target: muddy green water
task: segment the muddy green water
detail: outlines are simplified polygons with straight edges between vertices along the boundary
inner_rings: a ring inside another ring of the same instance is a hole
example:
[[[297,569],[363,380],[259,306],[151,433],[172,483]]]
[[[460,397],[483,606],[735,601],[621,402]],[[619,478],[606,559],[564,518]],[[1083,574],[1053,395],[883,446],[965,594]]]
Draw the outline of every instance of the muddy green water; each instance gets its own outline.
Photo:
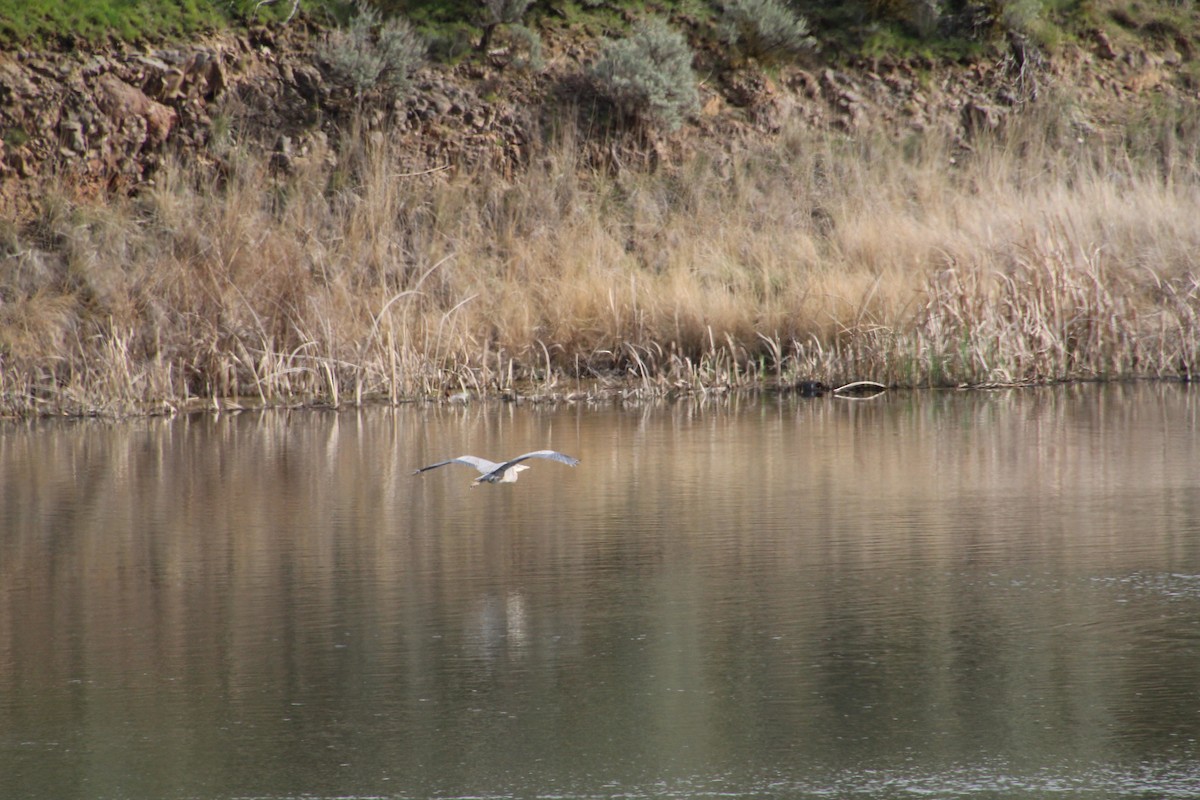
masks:
[[[1152,798],[1200,796],[1200,392],[1183,385],[1137,385],[1006,392],[894,394],[871,402],[790,398],[598,408],[480,405],[0,425],[0,798],[916,798]],[[470,487],[474,471],[455,465],[413,477],[414,467],[464,453],[496,458],[546,446],[583,459],[577,468],[539,461],[514,485]]]

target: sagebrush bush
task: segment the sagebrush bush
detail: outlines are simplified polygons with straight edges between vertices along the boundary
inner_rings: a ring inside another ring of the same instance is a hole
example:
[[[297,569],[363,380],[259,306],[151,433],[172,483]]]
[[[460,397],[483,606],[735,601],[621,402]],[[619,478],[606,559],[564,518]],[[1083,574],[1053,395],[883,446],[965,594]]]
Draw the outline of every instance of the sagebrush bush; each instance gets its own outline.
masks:
[[[483,34],[477,49],[486,52],[498,27],[502,25],[518,25],[531,4],[532,0],[483,0],[484,11]]]
[[[378,91],[393,99],[402,99],[411,90],[411,74],[422,64],[426,51],[425,42],[405,18],[397,16],[382,20],[378,10],[361,3],[348,25],[330,31],[318,54],[329,67],[331,79],[358,96]]]
[[[515,24],[520,22],[533,0],[483,0],[488,22],[499,24]]]
[[[698,108],[698,94],[695,76],[691,67],[693,55],[684,37],[661,20],[653,19],[640,25],[631,36],[607,43],[589,73],[598,92],[612,102],[625,118],[654,126],[660,125],[672,130],[677,129],[686,117]]]
[[[943,16],[943,10],[941,0],[910,0],[908,14],[908,22],[920,38],[927,39],[936,34]]]
[[[523,25],[511,25],[501,32],[498,43],[503,45],[507,56],[507,64],[522,70],[535,71],[541,70],[545,65],[542,42],[541,38],[537,31]]]
[[[739,47],[745,54],[764,61],[776,60],[811,50],[816,46],[815,39],[809,35],[808,21],[792,10],[786,3],[779,0],[730,0],[724,7],[721,23],[722,36],[728,43]]]

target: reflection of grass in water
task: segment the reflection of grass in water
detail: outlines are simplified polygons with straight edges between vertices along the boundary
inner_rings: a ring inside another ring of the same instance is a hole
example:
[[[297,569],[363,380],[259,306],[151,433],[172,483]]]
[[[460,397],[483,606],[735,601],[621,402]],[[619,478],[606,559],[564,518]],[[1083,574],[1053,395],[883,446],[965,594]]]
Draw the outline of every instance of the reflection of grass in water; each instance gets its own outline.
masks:
[[[374,397],[396,400],[457,390],[559,394],[590,378],[648,393],[687,392],[813,378],[834,385],[861,377],[909,385],[1003,383],[1175,372],[1196,362],[1200,284],[1194,271],[1200,246],[1197,181],[1179,160],[1151,167],[1143,153],[1087,151],[1050,120],[960,153],[936,137],[899,144],[793,131],[730,155],[702,152],[676,169],[613,176],[579,166],[579,145],[569,138],[549,148],[525,175],[401,173],[386,145],[348,136],[335,160],[318,153],[287,177],[275,176],[253,156],[231,144],[222,183],[195,166],[170,166],[145,196],[104,205],[51,200],[33,225],[11,234],[0,321],[3,403],[10,411],[129,411],[148,404],[246,395],[258,402],[357,402]]]

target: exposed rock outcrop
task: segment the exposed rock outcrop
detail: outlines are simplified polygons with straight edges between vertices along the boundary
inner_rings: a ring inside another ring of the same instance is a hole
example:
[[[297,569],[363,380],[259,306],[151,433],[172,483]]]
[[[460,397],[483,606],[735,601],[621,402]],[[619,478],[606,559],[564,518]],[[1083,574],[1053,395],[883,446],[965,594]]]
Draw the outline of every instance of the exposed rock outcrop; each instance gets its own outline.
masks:
[[[188,46],[133,52],[0,53],[0,215],[17,220],[34,212],[43,181],[52,175],[62,190],[84,195],[135,190],[153,177],[167,152],[179,152],[186,158],[219,160],[214,134],[227,129],[258,145],[276,170],[294,169],[298,160],[324,152],[333,130],[346,124],[357,101],[331,83],[316,53],[317,32],[295,23],[278,30],[261,29]],[[771,76],[749,65],[730,68],[701,83],[701,111],[692,124],[666,141],[641,143],[657,160],[687,152],[701,136],[733,146],[747,137],[772,135],[790,121],[854,133],[870,130],[915,131],[944,128],[968,143],[973,136],[1000,128],[1009,116],[1037,99],[1047,84],[1068,85],[1088,99],[1085,126],[1103,125],[1109,109],[1147,95],[1198,96],[1175,76],[1196,48],[1173,45],[1164,53],[1119,52],[1101,33],[1088,49],[1071,50],[1052,62],[1037,62],[1023,42],[993,60],[964,66],[895,61],[785,67]],[[407,169],[486,166],[503,170],[518,167],[529,159],[548,120],[568,106],[590,52],[589,45],[575,42],[559,46],[539,73],[478,64],[449,68],[430,66],[415,76],[415,93],[398,106],[367,105],[363,123],[400,142]]]

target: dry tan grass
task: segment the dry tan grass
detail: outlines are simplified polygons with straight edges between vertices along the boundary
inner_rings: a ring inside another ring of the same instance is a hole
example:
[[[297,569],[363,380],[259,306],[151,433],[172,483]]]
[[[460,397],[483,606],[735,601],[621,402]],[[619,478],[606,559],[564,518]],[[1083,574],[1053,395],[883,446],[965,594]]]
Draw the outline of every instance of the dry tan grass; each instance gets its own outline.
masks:
[[[262,161],[235,149],[221,180],[199,168],[174,164],[142,197],[96,206],[57,200],[7,248],[0,288],[0,405],[10,413],[131,413],[195,403],[352,403],[443,395],[446,391],[563,393],[591,381],[649,392],[708,390],[814,379],[835,383],[864,378],[909,385],[985,384],[1177,373],[1196,364],[1200,313],[1200,178],[1180,143],[1159,142],[1173,159],[1068,139],[1052,117],[965,151],[933,136],[902,143],[788,131],[772,142],[698,155],[676,168],[609,175],[580,168],[571,138],[552,145],[526,174],[400,174],[387,143],[351,133],[336,152],[320,153],[289,176],[273,175]]]

